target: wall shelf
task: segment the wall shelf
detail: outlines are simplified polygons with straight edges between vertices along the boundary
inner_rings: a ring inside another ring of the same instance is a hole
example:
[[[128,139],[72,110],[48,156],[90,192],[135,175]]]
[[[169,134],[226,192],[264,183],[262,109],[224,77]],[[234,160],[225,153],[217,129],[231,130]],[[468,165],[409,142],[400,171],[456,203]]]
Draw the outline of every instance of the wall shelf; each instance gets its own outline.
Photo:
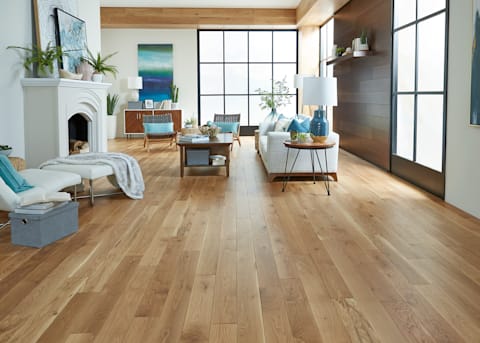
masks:
[[[354,51],[354,52],[343,56],[333,57],[331,57],[326,60],[326,64],[329,65],[335,65],[349,60],[368,56],[372,55],[372,51]]]

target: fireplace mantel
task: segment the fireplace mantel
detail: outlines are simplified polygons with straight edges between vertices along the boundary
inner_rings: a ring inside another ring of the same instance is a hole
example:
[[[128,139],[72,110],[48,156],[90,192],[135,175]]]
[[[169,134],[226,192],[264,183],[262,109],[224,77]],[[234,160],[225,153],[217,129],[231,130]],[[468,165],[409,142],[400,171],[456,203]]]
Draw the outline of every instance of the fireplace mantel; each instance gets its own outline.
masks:
[[[25,140],[25,154],[27,167],[36,167],[46,160],[57,157],[64,157],[69,154],[68,119],[77,114],[81,114],[89,122],[88,137],[91,152],[107,152],[106,116],[106,100],[107,90],[112,84],[85,81],[62,79],[34,78],[21,79],[24,95],[24,118]]]

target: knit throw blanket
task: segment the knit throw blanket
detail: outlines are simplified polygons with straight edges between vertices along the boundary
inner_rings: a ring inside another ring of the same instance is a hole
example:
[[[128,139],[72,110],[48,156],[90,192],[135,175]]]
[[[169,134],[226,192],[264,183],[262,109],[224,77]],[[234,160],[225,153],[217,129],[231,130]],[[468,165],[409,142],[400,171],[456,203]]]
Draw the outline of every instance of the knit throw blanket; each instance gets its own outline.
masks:
[[[112,167],[115,175],[117,184],[127,196],[133,199],[142,199],[145,188],[141,169],[136,159],[128,155],[121,153],[105,152],[95,153],[91,153],[77,154],[62,158],[57,158],[49,160],[41,164],[39,168],[49,165],[67,164],[78,165],[108,165]]]

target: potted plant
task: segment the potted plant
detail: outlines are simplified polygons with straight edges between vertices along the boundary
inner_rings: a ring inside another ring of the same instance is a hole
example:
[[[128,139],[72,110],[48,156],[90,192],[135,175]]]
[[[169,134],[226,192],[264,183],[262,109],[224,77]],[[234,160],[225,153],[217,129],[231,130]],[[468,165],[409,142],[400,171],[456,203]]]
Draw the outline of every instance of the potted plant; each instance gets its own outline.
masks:
[[[362,51],[366,51],[369,50],[368,42],[367,37],[367,33],[365,29],[361,31],[360,42],[358,49],[358,50]]]
[[[118,103],[119,99],[119,95],[117,94],[108,94],[107,97],[107,138],[111,139],[116,137],[116,129],[117,119],[115,115],[115,109]]]
[[[52,46],[50,42],[44,50],[43,50],[38,46],[33,45],[32,47],[8,46],[7,49],[16,49],[23,50],[25,53],[23,57],[24,59],[23,66],[27,71],[32,72],[32,66],[36,67],[36,75],[39,77],[53,77],[55,63],[61,62],[62,56],[68,56],[68,53],[62,50],[61,46]]]
[[[196,118],[192,117],[191,118],[187,118],[184,122],[185,128],[192,128],[197,126],[197,122]]]
[[[169,87],[170,89],[170,97],[172,101],[171,107],[172,109],[176,109],[178,106],[178,98],[179,88],[172,82]]]
[[[3,155],[9,156],[12,151],[12,147],[8,145],[0,145],[0,154],[4,154]]]
[[[93,73],[92,80],[96,82],[102,82],[103,76],[107,73],[111,73],[115,78],[118,72],[117,67],[113,65],[107,64],[107,60],[119,52],[115,52],[102,57],[99,52],[95,55],[87,48],[87,57],[82,57],[82,61],[88,63],[93,69]]]
[[[284,106],[290,103],[291,94],[289,94],[289,89],[287,85],[286,76],[281,80],[272,80],[272,89],[267,91],[259,88],[254,91],[261,95],[260,100],[260,106],[261,110],[269,108],[273,112],[279,107]]]
[[[265,135],[267,131],[272,131],[275,123],[277,119],[277,108],[290,104],[290,99],[292,95],[289,93],[289,89],[287,85],[286,76],[281,80],[276,81],[272,79],[272,89],[267,91],[259,88],[254,90],[261,95],[259,105],[261,109],[270,109],[270,112],[265,118],[259,127],[260,135]]]

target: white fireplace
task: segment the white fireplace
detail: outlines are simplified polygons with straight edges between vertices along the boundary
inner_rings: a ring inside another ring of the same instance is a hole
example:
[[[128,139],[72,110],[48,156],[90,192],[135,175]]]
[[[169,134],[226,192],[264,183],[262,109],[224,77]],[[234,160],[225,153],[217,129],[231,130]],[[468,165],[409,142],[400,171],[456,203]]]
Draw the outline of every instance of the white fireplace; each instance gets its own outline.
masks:
[[[88,143],[92,152],[107,152],[106,113],[106,100],[107,90],[111,84],[63,79],[28,78],[21,81],[24,91],[24,122],[25,144],[25,156],[27,167],[36,167],[46,160],[57,157],[66,157],[69,153],[69,135],[68,120],[78,113],[88,121]]]

